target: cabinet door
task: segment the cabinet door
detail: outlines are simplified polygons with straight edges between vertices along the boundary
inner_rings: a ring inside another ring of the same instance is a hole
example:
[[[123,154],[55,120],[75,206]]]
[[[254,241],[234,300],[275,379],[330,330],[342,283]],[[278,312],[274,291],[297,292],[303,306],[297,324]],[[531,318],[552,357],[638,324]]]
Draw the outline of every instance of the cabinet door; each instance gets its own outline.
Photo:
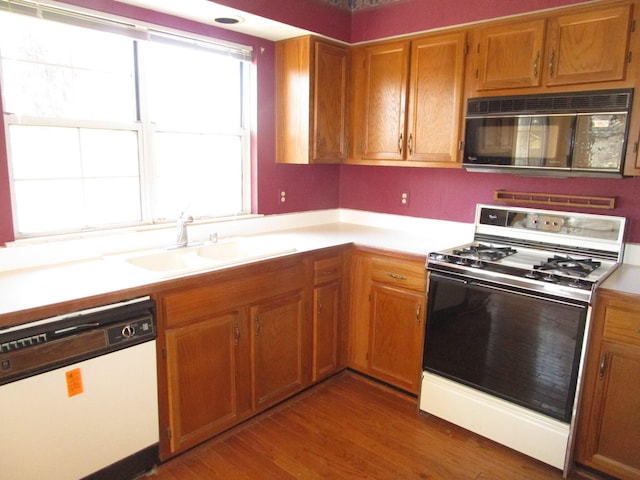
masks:
[[[353,96],[351,132],[352,144],[352,157],[357,160],[377,160],[400,161],[405,159],[405,146],[406,140],[405,125],[406,121],[405,116],[409,60],[409,41],[403,41],[356,48],[353,54]]]
[[[346,117],[348,56],[346,47],[318,40],[312,37],[307,36],[276,42],[276,162],[281,163],[296,164],[319,163],[338,163],[346,158]]]
[[[545,20],[539,20],[533,21],[513,23],[480,29],[479,34],[478,53],[477,90],[488,90],[531,87],[541,86],[541,72],[545,30]]]
[[[408,117],[407,160],[430,162],[437,166],[454,166],[458,159],[458,146],[461,134],[461,120],[463,112],[463,103],[462,94],[464,71],[465,33],[428,37],[413,42],[411,57]]]
[[[630,5],[614,7],[561,16],[551,20],[549,27],[549,43],[547,57],[547,85],[563,85],[620,80],[624,79],[628,48],[630,24]]]
[[[284,399],[305,387],[308,383],[310,348],[307,341],[310,337],[305,322],[303,296],[301,292],[261,303],[250,307],[250,316],[252,324],[252,385],[254,410],[263,409]]]
[[[313,114],[312,123],[312,146],[313,150],[312,163],[338,163],[344,161],[347,156],[346,148],[347,76],[347,52],[346,48],[317,41],[314,44],[315,55],[314,70],[314,88],[312,110]]]
[[[593,410],[588,420],[590,433],[588,443],[590,454],[590,465],[603,471],[624,479],[640,479],[640,349],[603,341],[600,353],[600,368],[594,396]]]
[[[337,371],[338,365],[340,291],[341,283],[336,282],[314,288],[313,301],[313,381],[317,381]]]
[[[169,399],[170,449],[172,454],[189,448],[238,422],[243,414],[249,412],[240,405],[250,405],[239,397],[238,380],[247,374],[247,367],[243,357],[248,357],[247,353],[242,354],[242,344],[248,344],[246,323],[240,310],[207,318],[200,322],[166,332],[166,355]]]
[[[425,295],[378,284],[373,284],[371,291],[371,314],[369,360],[369,369],[372,375],[380,379],[412,393],[418,393],[421,370],[421,358],[424,323],[423,316]]]

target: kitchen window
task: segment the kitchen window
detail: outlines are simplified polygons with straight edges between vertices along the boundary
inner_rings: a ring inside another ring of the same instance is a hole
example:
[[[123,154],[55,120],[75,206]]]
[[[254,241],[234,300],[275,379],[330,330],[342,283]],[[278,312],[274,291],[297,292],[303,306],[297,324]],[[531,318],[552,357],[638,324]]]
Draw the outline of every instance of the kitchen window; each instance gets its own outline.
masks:
[[[172,221],[184,211],[196,218],[215,218],[250,212],[249,105],[250,49],[177,34],[131,27],[115,22],[12,1],[0,0],[0,89],[3,101],[15,235],[19,238]],[[14,9],[18,4],[25,15],[1,9]]]

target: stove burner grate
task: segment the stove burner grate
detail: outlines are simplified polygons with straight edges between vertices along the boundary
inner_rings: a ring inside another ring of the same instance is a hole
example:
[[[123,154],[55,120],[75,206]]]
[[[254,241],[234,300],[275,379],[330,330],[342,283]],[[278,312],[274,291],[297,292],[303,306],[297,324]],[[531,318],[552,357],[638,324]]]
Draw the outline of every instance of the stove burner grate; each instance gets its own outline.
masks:
[[[538,265],[532,267],[537,270],[554,272],[562,274],[580,277],[582,278],[587,276],[601,266],[601,262],[590,259],[575,259],[568,256],[565,257],[557,255]]]
[[[484,260],[495,261],[516,253],[518,251],[510,247],[496,247],[489,245],[480,244],[468,246],[462,249],[454,250],[453,254],[459,256]]]

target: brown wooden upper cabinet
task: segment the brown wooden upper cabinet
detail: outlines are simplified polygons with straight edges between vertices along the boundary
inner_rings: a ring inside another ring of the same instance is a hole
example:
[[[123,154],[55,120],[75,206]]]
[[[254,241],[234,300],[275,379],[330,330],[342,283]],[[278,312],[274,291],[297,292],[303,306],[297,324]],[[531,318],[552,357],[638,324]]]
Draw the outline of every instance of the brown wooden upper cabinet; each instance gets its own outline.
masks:
[[[350,153],[348,162],[362,164],[449,167],[459,166],[459,143],[461,131],[465,50],[465,32],[425,36],[414,39],[372,44],[356,47],[352,50],[351,90]]]
[[[477,56],[476,91],[489,91],[525,88],[567,86],[620,81],[625,79],[631,27],[631,3],[577,9],[560,15],[517,22],[501,23],[478,29],[475,33],[477,39],[476,48]]]
[[[276,45],[276,159],[277,163],[300,164],[327,163],[342,163],[347,157],[347,123],[348,48],[339,44],[317,39],[309,36],[280,41]]]

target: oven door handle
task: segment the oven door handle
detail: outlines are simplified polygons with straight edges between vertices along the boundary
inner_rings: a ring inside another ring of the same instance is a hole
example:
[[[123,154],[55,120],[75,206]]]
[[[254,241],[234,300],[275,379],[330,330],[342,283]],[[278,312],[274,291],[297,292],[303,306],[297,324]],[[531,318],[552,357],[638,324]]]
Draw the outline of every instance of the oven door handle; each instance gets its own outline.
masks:
[[[567,300],[562,300],[551,296],[537,295],[527,292],[494,285],[471,279],[465,282],[467,284],[501,292],[516,295],[524,296],[535,299],[553,302],[559,304],[587,309],[587,305],[579,302],[574,302]]]

